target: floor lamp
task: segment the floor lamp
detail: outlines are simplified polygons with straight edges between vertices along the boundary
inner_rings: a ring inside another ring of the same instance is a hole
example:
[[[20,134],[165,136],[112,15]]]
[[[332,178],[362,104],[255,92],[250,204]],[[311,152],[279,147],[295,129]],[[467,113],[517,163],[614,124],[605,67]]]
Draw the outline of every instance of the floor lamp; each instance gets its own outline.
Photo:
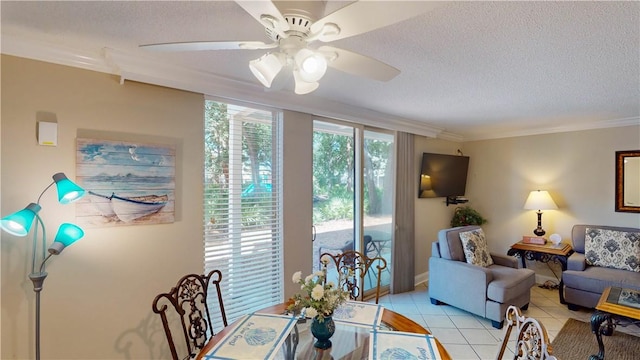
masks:
[[[53,176],[53,182],[42,191],[36,203],[31,203],[21,210],[5,217],[0,220],[0,228],[12,235],[23,237],[27,235],[35,222],[36,226],[33,231],[33,244],[31,272],[29,277],[33,283],[36,298],[35,350],[36,360],[40,360],[40,293],[43,287],[43,283],[48,274],[45,270],[45,265],[52,255],[58,255],[67,247],[84,236],[84,231],[76,225],[69,223],[64,223],[60,225],[53,243],[47,250],[46,231],[43,221],[38,214],[41,209],[39,203],[43,194],[55,184],[58,192],[58,201],[63,204],[68,204],[81,198],[86,191],[71,181],[62,173],[58,173]],[[38,252],[38,234],[39,226],[42,232],[41,250]],[[40,266],[36,269],[38,254],[40,252]]]

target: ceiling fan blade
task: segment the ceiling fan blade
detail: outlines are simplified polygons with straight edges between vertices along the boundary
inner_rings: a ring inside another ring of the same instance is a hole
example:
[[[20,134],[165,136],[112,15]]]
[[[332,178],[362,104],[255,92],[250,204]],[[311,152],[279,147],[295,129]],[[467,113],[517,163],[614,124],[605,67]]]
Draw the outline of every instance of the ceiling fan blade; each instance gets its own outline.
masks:
[[[265,27],[273,29],[277,33],[284,38],[289,36],[284,32],[289,30],[289,25],[281,13],[271,0],[254,0],[250,1],[236,0],[236,3],[241,7]]]
[[[317,39],[323,42],[328,42],[349,37],[360,34],[393,24],[416,16],[432,9],[440,5],[438,1],[392,1],[361,0],[352,3],[320,19],[311,26],[311,34],[318,34]],[[336,24],[339,31],[336,31]]]
[[[266,43],[258,41],[205,41],[201,42],[182,42],[164,43],[140,45],[141,48],[157,51],[195,51],[218,50],[224,50],[247,49],[251,50],[262,49],[269,49],[278,47],[277,43],[266,44]]]
[[[400,73],[398,69],[373,58],[346,50],[330,46],[322,46],[317,50],[329,58],[328,66],[347,73],[380,81],[388,81],[392,79]],[[332,61],[332,54],[337,56]]]

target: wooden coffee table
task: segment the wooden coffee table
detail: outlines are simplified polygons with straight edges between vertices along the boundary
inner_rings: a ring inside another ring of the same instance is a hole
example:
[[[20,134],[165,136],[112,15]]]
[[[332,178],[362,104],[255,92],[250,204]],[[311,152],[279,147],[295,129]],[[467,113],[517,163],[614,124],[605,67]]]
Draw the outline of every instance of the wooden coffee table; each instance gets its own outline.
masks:
[[[640,325],[640,291],[616,287],[608,287],[602,294],[596,307],[596,311],[592,314],[591,321],[591,330],[596,336],[600,352],[596,355],[591,355],[589,360],[604,360],[605,356],[605,351],[602,339],[602,335],[608,336],[612,335],[614,330],[617,325],[626,326],[633,324]]]

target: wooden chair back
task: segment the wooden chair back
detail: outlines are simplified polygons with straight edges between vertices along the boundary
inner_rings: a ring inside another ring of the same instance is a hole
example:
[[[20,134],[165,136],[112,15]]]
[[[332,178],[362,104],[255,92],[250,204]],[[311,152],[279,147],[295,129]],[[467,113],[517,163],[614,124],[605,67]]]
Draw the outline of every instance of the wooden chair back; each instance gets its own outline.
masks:
[[[352,300],[364,301],[364,286],[365,276],[371,283],[373,275],[375,278],[375,303],[377,304],[379,299],[382,271],[387,268],[387,261],[382,257],[374,257],[370,258],[360,252],[353,250],[347,250],[339,254],[323,253],[320,258],[321,260],[327,255],[330,259],[329,264],[333,265],[341,276],[341,283],[339,285],[348,291]],[[323,271],[328,271],[325,267]]]
[[[216,293],[221,317],[224,327],[228,326],[223,303],[220,285],[222,278],[221,271],[213,270],[206,275],[192,274],[184,275],[169,292],[157,295],[153,301],[152,307],[153,311],[161,316],[163,326],[171,353],[174,360],[195,358],[197,354],[214,334],[212,319],[207,300],[207,296],[210,289]],[[183,356],[178,356],[179,351],[188,353]]]
[[[513,360],[526,359],[534,359],[557,360],[556,356],[553,356],[547,332],[543,324],[534,318],[523,316],[518,308],[512,305],[507,308],[505,321],[507,326],[501,348],[496,358],[498,360],[502,359],[506,348],[510,339],[511,331],[515,328],[517,332],[518,336],[515,343],[514,355]]]

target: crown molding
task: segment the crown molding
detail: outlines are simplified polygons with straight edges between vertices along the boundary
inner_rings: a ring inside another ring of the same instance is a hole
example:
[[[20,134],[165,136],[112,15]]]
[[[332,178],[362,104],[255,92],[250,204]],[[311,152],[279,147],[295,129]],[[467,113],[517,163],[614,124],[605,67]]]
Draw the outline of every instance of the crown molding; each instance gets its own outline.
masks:
[[[527,136],[542,135],[546,134],[568,132],[590,130],[631,126],[640,126],[640,117],[631,117],[627,118],[594,121],[587,123],[583,123],[575,125],[560,126],[541,129],[499,133],[495,133],[485,136],[469,137],[464,139],[464,141],[476,141]]]
[[[112,73],[111,68],[105,63],[104,58],[100,50],[91,49],[76,47],[60,44],[54,44],[51,42],[38,39],[22,37],[10,34],[2,33],[1,41],[2,45],[0,52],[4,54],[63,65],[89,70],[106,73]]]
[[[111,48],[92,49],[75,45],[55,43],[50,41],[44,41],[36,37],[20,36],[3,33],[1,53],[21,57],[121,76],[121,83],[127,80],[174,88],[222,98],[312,114],[391,130],[402,131],[433,138],[437,137],[443,130],[417,121],[398,117],[325,99],[296,95],[290,92],[267,90],[255,84],[235,80],[198,70],[192,69],[161,61],[155,58],[142,56]]]
[[[467,140],[462,136],[461,135],[445,131],[440,132],[437,137],[439,139],[455,142],[463,142]]]

